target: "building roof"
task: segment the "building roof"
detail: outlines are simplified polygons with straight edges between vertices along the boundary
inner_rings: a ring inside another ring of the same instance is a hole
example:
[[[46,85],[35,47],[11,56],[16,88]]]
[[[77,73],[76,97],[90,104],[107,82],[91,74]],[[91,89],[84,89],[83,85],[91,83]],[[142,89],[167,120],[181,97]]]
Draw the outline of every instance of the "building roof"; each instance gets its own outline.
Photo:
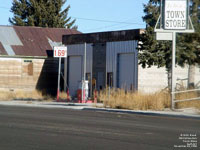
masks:
[[[63,44],[67,45],[74,44],[81,44],[86,42],[87,43],[101,43],[117,41],[124,41],[135,40],[139,40],[139,36],[142,34],[143,30],[144,29],[133,29],[131,30],[127,30],[115,31],[105,32],[89,33],[85,34],[67,35],[63,35],[63,41],[62,39]]]
[[[81,34],[79,31],[71,29],[59,28],[50,28],[32,27],[12,26],[0,26],[0,56],[6,56],[4,55],[11,56],[48,56],[48,52],[53,50],[53,46],[58,46],[62,44],[62,36],[65,35],[77,34]]]

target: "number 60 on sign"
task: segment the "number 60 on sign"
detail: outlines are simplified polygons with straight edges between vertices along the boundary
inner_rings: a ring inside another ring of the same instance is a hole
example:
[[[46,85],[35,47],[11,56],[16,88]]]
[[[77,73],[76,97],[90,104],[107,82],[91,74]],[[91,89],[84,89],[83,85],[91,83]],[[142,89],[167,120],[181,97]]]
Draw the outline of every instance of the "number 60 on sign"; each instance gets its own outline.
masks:
[[[54,57],[67,57],[67,47],[54,47]]]

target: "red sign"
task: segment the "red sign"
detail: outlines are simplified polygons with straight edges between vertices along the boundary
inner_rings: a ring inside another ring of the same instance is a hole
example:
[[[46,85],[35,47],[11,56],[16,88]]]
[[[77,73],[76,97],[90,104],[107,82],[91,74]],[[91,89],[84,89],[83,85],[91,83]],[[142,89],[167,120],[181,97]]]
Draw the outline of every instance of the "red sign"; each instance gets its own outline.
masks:
[[[67,57],[67,47],[54,47],[54,57],[64,57],[62,58]]]

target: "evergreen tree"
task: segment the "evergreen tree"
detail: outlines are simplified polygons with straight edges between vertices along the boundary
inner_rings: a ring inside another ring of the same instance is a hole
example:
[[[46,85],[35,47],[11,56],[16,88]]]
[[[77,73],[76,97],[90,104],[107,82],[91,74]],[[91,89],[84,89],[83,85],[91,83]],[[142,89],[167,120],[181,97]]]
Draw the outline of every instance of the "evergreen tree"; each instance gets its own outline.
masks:
[[[143,68],[148,67],[155,65],[159,67],[164,67],[165,65],[168,69],[170,67],[171,55],[171,42],[165,41],[161,41],[157,42],[155,38],[156,34],[154,31],[154,28],[158,19],[160,13],[159,8],[160,2],[157,0],[150,0],[148,4],[146,5],[144,5],[144,11],[145,15],[143,18],[143,19],[146,23],[146,29],[144,33],[144,34],[141,35],[138,49],[140,52],[138,56],[139,58],[139,62],[142,66]]]
[[[168,79],[172,78],[171,77],[171,65],[172,43],[169,41],[156,41],[155,36],[154,28],[158,19],[160,13],[159,9],[160,4],[160,0],[149,0],[148,4],[144,5],[144,9],[145,15],[143,19],[146,23],[146,29],[145,33],[141,36],[140,41],[141,41],[138,47],[139,52],[138,56],[139,60],[139,62],[144,68],[147,67],[151,67],[151,66],[155,65],[159,67],[166,67],[166,68],[168,72]],[[200,63],[200,52],[199,45],[200,41],[199,37],[199,29],[200,31],[199,22],[200,14],[199,10],[200,8],[199,4],[199,0],[192,0],[190,4],[191,4],[191,16],[196,32],[197,33],[191,34],[181,34],[181,36],[177,36],[178,41],[176,55],[176,63],[177,63],[182,66],[187,63],[187,64],[191,64]],[[170,84],[171,82],[169,79],[168,81],[168,85],[170,88]]]
[[[11,11],[14,15],[13,18],[9,18],[9,22],[13,25],[22,26],[35,26],[44,27],[67,28],[73,28],[77,29],[77,26],[74,26],[75,20],[71,21],[71,17],[68,17],[68,12],[70,8],[70,6],[69,6],[63,10],[62,9],[63,6],[66,2],[66,0],[13,0]]]
[[[179,59],[178,60],[179,65],[190,64],[188,65],[200,64],[200,1],[198,0],[192,0],[191,3],[190,18],[191,16],[192,21],[195,31],[195,33],[189,34],[180,34],[180,35],[177,42],[178,46],[177,53]]]
[[[194,25],[195,33],[191,34],[182,34],[179,38],[178,44],[179,48],[178,47],[179,52],[177,53],[179,58],[179,64],[189,64],[188,79],[188,87],[190,88],[194,88],[195,86],[194,82],[195,80],[195,64],[200,64],[200,1],[198,0],[192,0],[190,4],[191,4],[190,9],[191,7],[190,12],[193,25]],[[185,55],[186,54],[188,55]]]

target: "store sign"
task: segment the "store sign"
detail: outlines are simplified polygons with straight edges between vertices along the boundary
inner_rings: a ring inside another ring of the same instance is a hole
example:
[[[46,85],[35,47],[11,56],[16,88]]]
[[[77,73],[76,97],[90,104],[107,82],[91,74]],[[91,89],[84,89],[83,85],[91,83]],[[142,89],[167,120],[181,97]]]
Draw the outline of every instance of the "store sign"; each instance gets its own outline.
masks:
[[[183,30],[187,28],[187,0],[165,0],[164,7],[164,27],[165,29],[174,30]]]
[[[54,47],[54,57],[67,57],[67,47]]]

